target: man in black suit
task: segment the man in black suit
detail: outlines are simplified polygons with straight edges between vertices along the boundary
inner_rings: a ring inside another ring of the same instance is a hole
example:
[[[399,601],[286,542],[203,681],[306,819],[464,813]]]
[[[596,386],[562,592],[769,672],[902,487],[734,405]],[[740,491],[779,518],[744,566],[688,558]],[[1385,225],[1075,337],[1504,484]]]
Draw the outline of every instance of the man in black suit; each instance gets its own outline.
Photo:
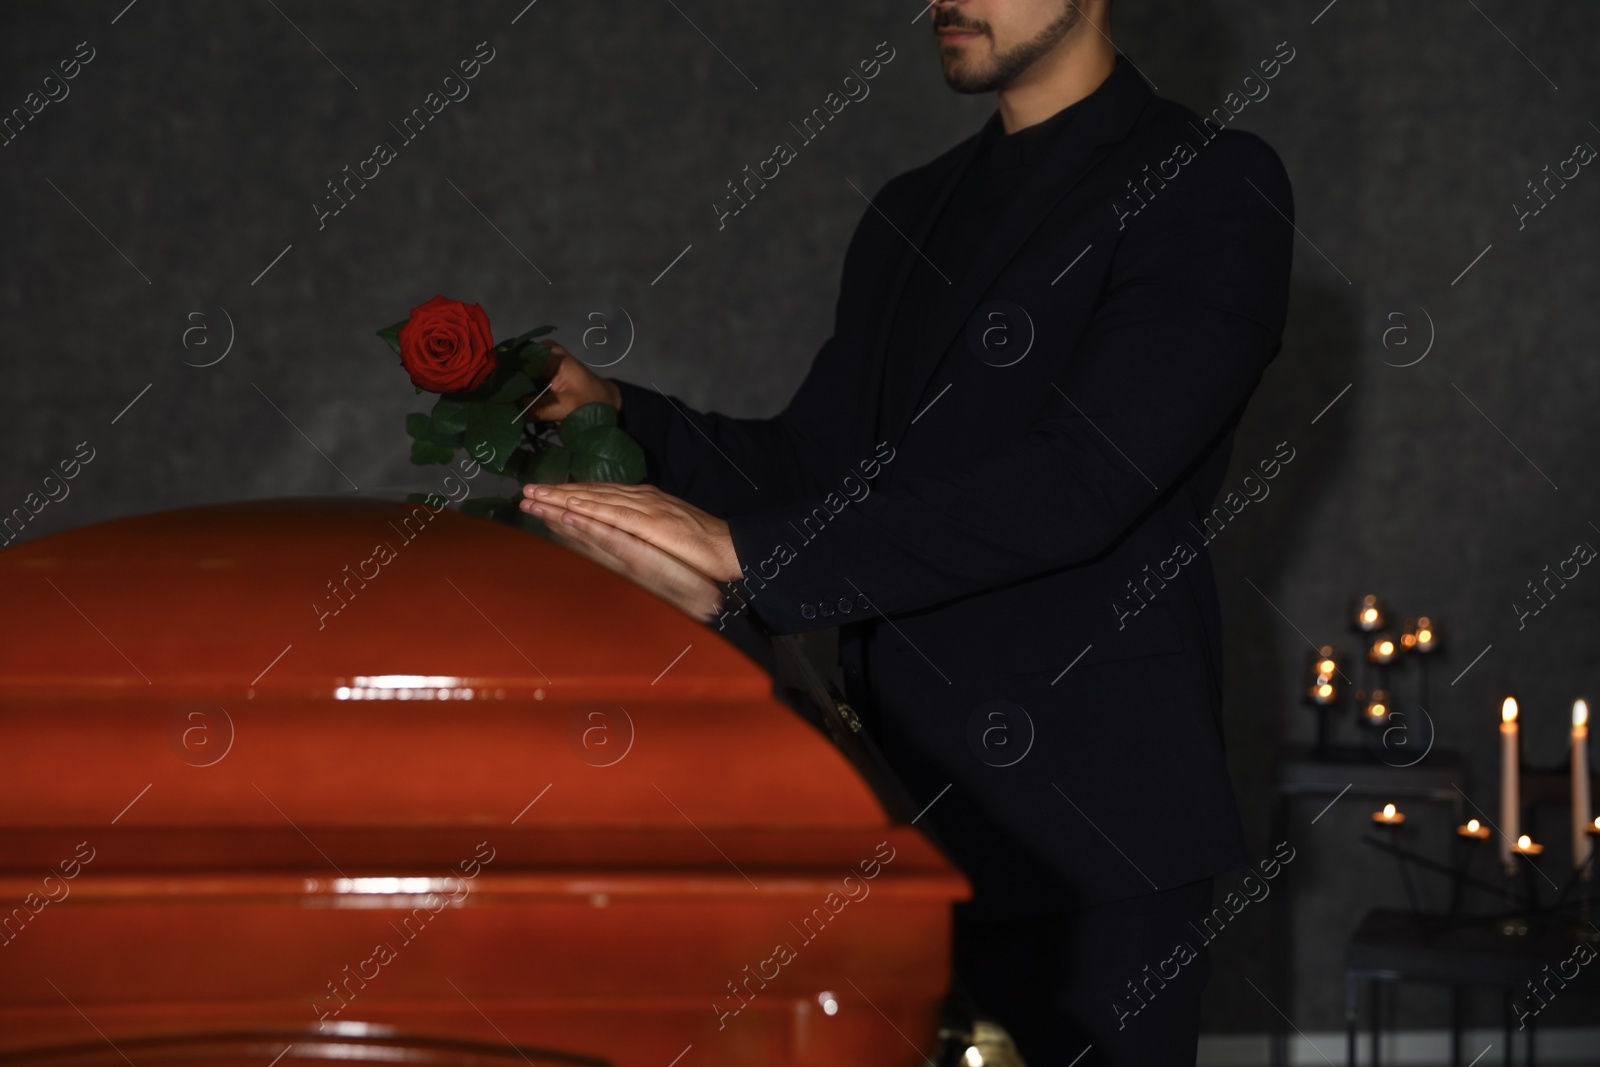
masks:
[[[927,809],[924,818],[974,882],[975,898],[955,918],[956,975],[980,1011],[1004,1024],[1032,1067],[1080,1062],[1152,1065],[1194,1063],[1212,878],[1246,859],[1221,741],[1220,614],[1205,542],[1241,411],[1282,341],[1293,235],[1291,190],[1283,165],[1265,142],[1157,97],[1110,41],[1106,0],[938,0],[930,8],[947,82],[962,92],[995,91],[999,109],[979,132],[935,160],[889,181],[862,216],[845,256],[834,327],[791,404],[770,420],[701,413],[652,389],[597,378],[558,346],[552,383],[535,414],[556,419],[585,401],[607,400],[647,453],[651,485],[526,486],[524,509],[585,530],[611,526],[653,543],[718,580],[742,579],[749,610],[778,634],[840,626],[841,675],[886,757]]]

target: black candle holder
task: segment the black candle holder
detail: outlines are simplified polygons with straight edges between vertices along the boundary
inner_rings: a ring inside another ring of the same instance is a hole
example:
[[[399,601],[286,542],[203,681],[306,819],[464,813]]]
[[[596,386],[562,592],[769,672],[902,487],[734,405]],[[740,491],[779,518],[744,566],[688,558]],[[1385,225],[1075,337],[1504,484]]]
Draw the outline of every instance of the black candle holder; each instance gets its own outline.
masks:
[[[1443,930],[1455,923],[1462,925],[1491,922],[1507,937],[1521,937],[1555,923],[1562,923],[1573,937],[1600,944],[1600,933],[1589,919],[1599,901],[1600,880],[1593,877],[1600,849],[1592,850],[1585,864],[1573,870],[1563,885],[1556,884],[1539,866],[1546,850],[1537,844],[1514,848],[1510,865],[1493,858],[1498,876],[1481,877],[1475,871],[1478,853],[1495,847],[1497,833],[1475,819],[1457,829],[1449,863],[1441,863],[1405,845],[1402,833],[1403,821],[1384,822],[1379,813],[1372,816],[1379,836],[1363,835],[1363,844],[1396,857],[1404,889],[1414,911],[1423,911],[1411,868],[1438,874],[1448,879],[1450,905],[1438,920]],[[1498,910],[1487,913],[1464,911],[1464,890],[1472,888],[1498,901]],[[1600,826],[1590,824],[1589,832],[1600,837]]]
[[[1314,649],[1305,669],[1310,680],[1303,700],[1315,709],[1316,737],[1311,756],[1319,762],[1373,761],[1396,767],[1414,766],[1431,751],[1435,730],[1429,705],[1429,661],[1444,648],[1436,620],[1428,616],[1405,619],[1398,635],[1391,628],[1394,619],[1387,605],[1374,594],[1355,598],[1349,610],[1350,627],[1361,642],[1361,650],[1349,669],[1359,677],[1359,684],[1353,683],[1342,667],[1347,658],[1330,644]],[[1341,745],[1338,740],[1340,720],[1349,717],[1353,709],[1360,746]],[[1416,659],[1416,700],[1409,700],[1398,690],[1397,679],[1410,674],[1407,663]]]

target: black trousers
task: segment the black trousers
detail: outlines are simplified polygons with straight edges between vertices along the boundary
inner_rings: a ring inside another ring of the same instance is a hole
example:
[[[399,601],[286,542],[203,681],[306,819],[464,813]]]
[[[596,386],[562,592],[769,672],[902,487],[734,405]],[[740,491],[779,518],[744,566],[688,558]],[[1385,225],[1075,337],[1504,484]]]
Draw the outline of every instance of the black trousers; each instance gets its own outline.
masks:
[[[965,918],[958,907],[954,925],[954,962],[958,992],[977,1013],[999,1022],[1011,1035],[1029,1067],[1123,1067],[1191,1067],[1196,1062],[1201,996],[1212,967],[1204,938],[1198,928],[1213,903],[1211,878],[1170,889],[1075,911],[1016,919],[990,920]]]

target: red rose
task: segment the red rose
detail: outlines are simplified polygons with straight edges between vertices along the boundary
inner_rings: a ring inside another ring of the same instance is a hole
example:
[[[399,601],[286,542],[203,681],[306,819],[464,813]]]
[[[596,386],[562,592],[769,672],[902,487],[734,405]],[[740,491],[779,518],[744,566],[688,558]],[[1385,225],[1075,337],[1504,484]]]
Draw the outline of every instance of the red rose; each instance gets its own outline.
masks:
[[[414,308],[398,333],[401,360],[414,384],[425,391],[442,394],[466,391],[481,385],[497,365],[492,349],[494,344],[487,315],[479,305],[464,303],[437,295],[424,304]]]

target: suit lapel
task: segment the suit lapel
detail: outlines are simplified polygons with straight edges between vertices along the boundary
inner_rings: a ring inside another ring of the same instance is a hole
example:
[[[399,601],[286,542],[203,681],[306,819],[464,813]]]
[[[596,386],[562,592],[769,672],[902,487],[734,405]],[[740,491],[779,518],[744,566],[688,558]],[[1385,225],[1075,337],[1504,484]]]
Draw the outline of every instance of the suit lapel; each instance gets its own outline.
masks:
[[[881,400],[883,363],[896,312],[912,269],[938,218],[972,161],[978,147],[990,126],[999,126],[998,112],[994,112],[978,132],[963,142],[950,154],[944,175],[939,179],[936,192],[925,204],[913,228],[906,231],[900,261],[885,302],[870,356],[861,365],[861,395],[869,399],[862,425],[858,450],[870,451],[877,441],[885,440],[878,422]],[[870,210],[879,211],[875,204]]]
[[[1090,96],[1023,187],[981,249],[971,267],[953,279],[951,299],[942,305],[929,346],[921,351],[909,380],[915,396],[920,400],[937,365],[998,274],[1059,201],[1102,159],[1104,146],[1125,139],[1152,91],[1120,53],[1111,74]],[[890,329],[914,261],[920,253],[908,247],[885,311],[873,357],[869,362],[868,395],[877,398]],[[906,235],[920,248],[970,162],[979,138],[974,136],[952,169],[930,209],[920,218],[917,233]],[[881,427],[878,438],[898,443],[918,409],[913,403],[895,426]],[[998,125],[998,112],[989,121]],[[955,266],[936,265],[943,271]]]

